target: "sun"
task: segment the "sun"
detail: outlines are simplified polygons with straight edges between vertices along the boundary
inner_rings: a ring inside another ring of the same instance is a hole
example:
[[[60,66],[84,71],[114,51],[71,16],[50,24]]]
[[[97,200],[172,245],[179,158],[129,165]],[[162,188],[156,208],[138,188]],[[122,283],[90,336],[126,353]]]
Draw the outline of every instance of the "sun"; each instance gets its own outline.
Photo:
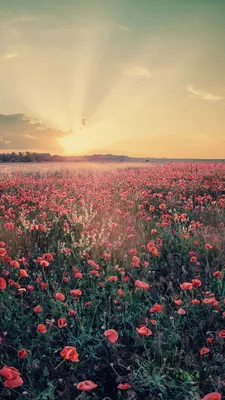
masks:
[[[72,133],[62,138],[59,138],[58,141],[63,149],[63,153],[66,155],[75,155],[73,154],[80,155],[87,154],[91,151],[92,147],[92,142],[91,144],[89,137],[82,131],[78,133]]]

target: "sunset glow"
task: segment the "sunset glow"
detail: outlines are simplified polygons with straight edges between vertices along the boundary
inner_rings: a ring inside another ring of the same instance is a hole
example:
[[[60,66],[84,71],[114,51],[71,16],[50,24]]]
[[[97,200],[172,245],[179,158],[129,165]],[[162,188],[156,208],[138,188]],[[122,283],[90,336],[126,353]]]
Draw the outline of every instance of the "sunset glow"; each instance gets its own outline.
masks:
[[[225,29],[222,17],[225,13],[225,3],[221,1],[199,0],[143,1],[141,5],[135,0],[114,1],[82,0],[61,2],[57,0],[47,7],[45,1],[31,2],[25,0],[18,2],[2,0],[0,12],[1,34],[0,57],[0,85],[1,89],[0,104],[0,151],[39,149],[59,154],[115,153],[148,157],[180,157],[223,158],[225,150],[225,52]],[[86,117],[86,132],[81,133],[78,121]]]

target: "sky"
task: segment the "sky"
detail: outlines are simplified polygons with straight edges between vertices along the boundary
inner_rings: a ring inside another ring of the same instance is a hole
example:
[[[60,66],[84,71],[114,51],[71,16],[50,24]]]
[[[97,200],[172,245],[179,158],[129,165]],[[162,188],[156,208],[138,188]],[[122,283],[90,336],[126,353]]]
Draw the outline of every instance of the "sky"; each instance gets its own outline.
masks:
[[[37,151],[69,155],[108,153],[148,157],[162,157],[225,158],[225,0],[24,0],[0,0],[0,151]],[[86,127],[80,123],[82,118],[86,118]]]

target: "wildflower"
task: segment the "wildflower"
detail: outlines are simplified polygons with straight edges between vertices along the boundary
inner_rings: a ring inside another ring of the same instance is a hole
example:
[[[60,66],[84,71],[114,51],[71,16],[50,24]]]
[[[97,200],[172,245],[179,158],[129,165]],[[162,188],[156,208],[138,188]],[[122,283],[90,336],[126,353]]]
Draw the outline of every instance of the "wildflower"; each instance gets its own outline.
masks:
[[[200,355],[204,355],[209,353],[210,351],[211,350],[205,347],[203,347],[200,351]]]
[[[20,266],[18,261],[14,260],[13,259],[10,263],[10,265],[14,268],[19,268]]]
[[[72,309],[69,309],[68,311],[68,315],[71,316],[75,316],[76,315],[76,311]]]
[[[133,256],[132,259],[131,266],[134,267],[139,267],[140,262],[140,258],[136,256]]]
[[[26,270],[22,269],[21,268],[19,273],[20,277],[24,278],[29,277],[29,276]]]
[[[206,243],[205,246],[206,249],[212,249],[213,246],[208,243]]]
[[[175,302],[174,303],[178,306],[180,306],[182,304],[182,300],[178,299],[173,301]]]
[[[220,271],[215,271],[213,274],[213,276],[217,277],[218,279],[222,278],[222,272]]]
[[[61,300],[59,301],[64,301],[65,299],[65,295],[59,292],[58,291],[55,295],[56,299]]]
[[[60,318],[57,323],[59,328],[62,328],[67,326],[66,318]]]
[[[6,255],[6,250],[5,249],[1,247],[0,250],[0,257],[2,257]]]
[[[144,325],[143,325],[138,328],[136,328],[136,331],[142,336],[148,336],[152,335],[152,331],[149,329]]]
[[[78,289],[73,289],[75,290],[70,290],[70,294],[73,296],[81,296],[82,294],[82,290]]]
[[[184,290],[191,290],[193,286],[193,284],[188,282],[183,282],[185,283],[180,284],[180,288]]]
[[[0,375],[5,379],[4,384],[5,387],[10,388],[15,388],[21,386],[23,383],[23,381],[21,377],[20,376],[20,372],[16,369],[17,368],[4,366],[0,371]]]
[[[24,349],[20,349],[17,354],[19,358],[23,359],[23,358],[27,357],[28,354],[26,350]]]
[[[131,386],[127,383],[122,384],[122,383],[118,385],[117,388],[121,390],[127,390],[131,388]]]
[[[43,324],[38,324],[37,327],[37,331],[41,333],[46,333],[47,331],[47,329],[45,325]]]
[[[131,248],[128,253],[130,255],[135,256],[137,253],[137,249],[135,248]]]
[[[180,315],[185,315],[186,313],[186,311],[182,308],[178,308],[180,309],[176,312]]]
[[[162,305],[156,303],[151,309],[150,307],[150,313],[161,312],[163,308]]]
[[[225,339],[225,329],[224,329],[222,330],[218,333],[218,336],[223,339]]]
[[[196,299],[193,299],[192,302],[193,305],[200,304],[200,300]]]
[[[47,288],[48,284],[44,282],[41,282],[40,285],[43,291],[44,290]]]
[[[64,359],[65,360],[69,360],[75,362],[79,362],[79,356],[75,347],[65,346],[63,350],[60,353],[60,354]]]
[[[108,339],[111,343],[115,343],[118,339],[118,333],[113,329],[108,329],[110,330],[106,330],[104,333],[104,334]]]
[[[49,262],[45,260],[41,260],[43,261],[40,261],[40,265],[43,267],[48,267],[49,266]]]
[[[76,386],[78,390],[85,391],[89,391],[95,389],[98,385],[93,382],[94,381],[87,380],[82,382],[81,382],[76,385],[78,386]]]
[[[150,285],[146,283],[139,280],[136,280],[135,283],[135,287],[145,289],[143,290],[148,290],[150,286]]]
[[[192,281],[192,285],[195,287],[197,287],[201,286],[201,281],[198,279],[193,279]]]
[[[5,290],[7,285],[6,286],[6,282],[4,278],[0,278],[0,290]]]
[[[116,276],[110,276],[108,279],[108,281],[110,281],[114,282],[118,281],[118,277]]]
[[[78,279],[82,279],[83,277],[83,276],[81,272],[77,272],[76,274],[75,272],[75,277]]]
[[[122,289],[118,289],[117,294],[120,295],[124,295],[124,293]]]
[[[220,400],[222,399],[222,395],[218,392],[212,392],[210,393],[205,396],[200,400]]]
[[[43,258],[48,261],[52,261],[53,259],[53,255],[51,253],[47,253],[43,255]]]

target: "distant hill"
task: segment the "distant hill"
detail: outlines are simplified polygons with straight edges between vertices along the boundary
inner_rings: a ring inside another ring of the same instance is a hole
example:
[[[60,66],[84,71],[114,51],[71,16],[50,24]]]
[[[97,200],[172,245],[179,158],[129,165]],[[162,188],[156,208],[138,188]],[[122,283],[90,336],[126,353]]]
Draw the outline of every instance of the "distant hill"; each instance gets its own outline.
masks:
[[[42,153],[30,152],[22,152],[14,153],[16,152],[8,153],[0,153],[0,163],[11,163],[13,162],[18,163],[41,162],[87,162],[106,163],[113,162],[120,163],[124,162],[128,163],[139,162],[143,163],[144,162],[157,163],[170,162],[225,162],[225,159],[205,159],[177,158],[156,158],[148,157],[150,158],[140,157],[131,157],[123,155],[103,154],[97,154],[81,156],[68,156],[52,155],[49,153]]]

